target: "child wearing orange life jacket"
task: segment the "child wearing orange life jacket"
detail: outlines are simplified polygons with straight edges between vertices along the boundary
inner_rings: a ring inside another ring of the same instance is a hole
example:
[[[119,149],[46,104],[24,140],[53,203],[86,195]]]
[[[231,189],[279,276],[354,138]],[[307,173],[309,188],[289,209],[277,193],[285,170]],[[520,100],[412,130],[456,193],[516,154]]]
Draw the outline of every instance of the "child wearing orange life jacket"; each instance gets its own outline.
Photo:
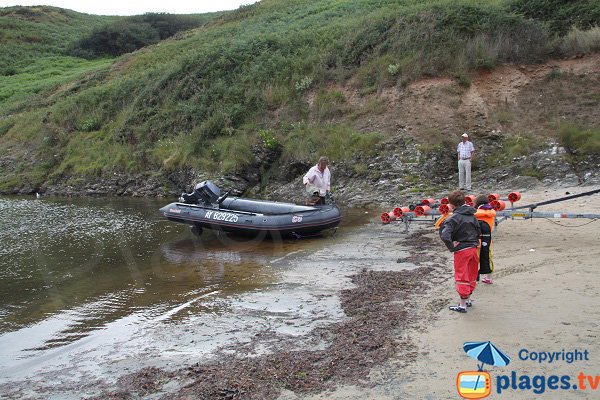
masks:
[[[478,247],[479,261],[479,277],[482,283],[489,284],[493,284],[492,279],[488,276],[494,271],[494,265],[492,257],[492,251],[491,247],[492,239],[491,233],[495,224],[496,211],[488,203],[488,198],[484,195],[480,195],[475,199],[474,204],[476,211],[475,216],[478,220],[480,224],[482,234],[479,249]]]

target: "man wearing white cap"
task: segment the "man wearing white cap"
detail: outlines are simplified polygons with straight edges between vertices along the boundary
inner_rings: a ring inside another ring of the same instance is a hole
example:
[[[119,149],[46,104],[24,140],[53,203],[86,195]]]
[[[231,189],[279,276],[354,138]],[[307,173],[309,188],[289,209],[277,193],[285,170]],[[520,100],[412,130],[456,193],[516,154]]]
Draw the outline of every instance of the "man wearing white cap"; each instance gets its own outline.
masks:
[[[462,133],[462,141],[458,144],[457,149],[458,160],[459,180],[459,186],[460,190],[471,190],[471,161],[473,157],[475,150],[473,144],[468,140],[469,136],[467,132]]]

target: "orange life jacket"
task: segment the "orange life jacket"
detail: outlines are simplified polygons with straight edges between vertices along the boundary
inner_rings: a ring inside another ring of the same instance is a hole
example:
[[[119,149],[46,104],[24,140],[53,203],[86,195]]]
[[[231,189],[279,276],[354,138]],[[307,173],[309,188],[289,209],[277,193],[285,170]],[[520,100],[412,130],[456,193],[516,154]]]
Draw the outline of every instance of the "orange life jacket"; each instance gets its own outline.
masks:
[[[475,214],[475,216],[478,220],[486,222],[490,227],[490,229],[494,229],[495,223],[496,211],[492,209],[487,210],[485,209],[478,208]]]

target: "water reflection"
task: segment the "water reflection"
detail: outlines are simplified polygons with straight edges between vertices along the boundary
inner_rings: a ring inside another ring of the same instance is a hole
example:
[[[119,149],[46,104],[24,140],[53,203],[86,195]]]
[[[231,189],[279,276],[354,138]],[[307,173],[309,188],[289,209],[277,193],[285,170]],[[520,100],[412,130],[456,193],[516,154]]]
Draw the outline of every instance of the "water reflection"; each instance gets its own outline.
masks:
[[[219,284],[222,291],[230,292],[264,284],[272,279],[267,271],[262,271],[267,258],[287,250],[275,243],[264,245],[251,241],[209,235],[200,241],[192,237],[185,227],[177,226],[162,220],[156,211],[160,203],[154,201],[127,199],[119,205],[102,199],[60,199],[50,200],[0,199],[0,242],[2,246],[0,250],[0,334],[32,325],[55,314],[70,322],[58,339],[52,338],[38,348],[58,345],[78,338],[72,332],[78,330],[81,334],[128,314],[131,310],[157,309],[187,300],[197,289]]]
[[[191,234],[187,227],[164,220],[157,211],[165,201],[142,199],[50,199],[0,198],[0,343],[0,382],[15,378],[19,372],[30,374],[61,365],[87,364],[87,369],[97,368],[95,359],[123,359],[139,353],[176,354],[181,343],[173,344],[174,336],[189,329],[195,336],[184,348],[188,358],[239,337],[239,324],[260,326],[262,317],[246,313],[253,305],[263,310],[271,300],[260,292],[261,288],[276,287],[281,269],[272,266],[291,254],[307,251],[343,237],[321,240],[263,240],[205,232],[199,240]],[[346,212],[341,227],[364,222],[365,214]],[[300,298],[289,288],[290,297],[286,304],[296,304]],[[235,297],[245,293],[252,293],[252,302]],[[235,315],[242,308],[246,314]]]

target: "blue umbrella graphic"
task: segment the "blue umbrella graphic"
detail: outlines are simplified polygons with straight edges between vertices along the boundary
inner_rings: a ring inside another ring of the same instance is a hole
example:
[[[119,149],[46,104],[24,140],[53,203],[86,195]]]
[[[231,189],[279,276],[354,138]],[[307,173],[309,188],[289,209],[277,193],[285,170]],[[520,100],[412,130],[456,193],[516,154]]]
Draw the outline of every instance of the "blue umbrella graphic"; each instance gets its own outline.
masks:
[[[478,370],[482,372],[484,363],[494,366],[505,366],[510,363],[511,359],[498,348],[489,341],[483,342],[465,342],[463,346],[464,351],[470,356],[481,362],[481,365],[478,365]],[[475,385],[476,388],[480,377],[478,375]]]
[[[464,351],[470,356],[476,359],[482,363],[478,370],[482,370],[484,364],[488,364],[494,366],[505,366],[510,363],[511,359],[493,344],[489,340],[484,342],[465,342],[463,346]]]

